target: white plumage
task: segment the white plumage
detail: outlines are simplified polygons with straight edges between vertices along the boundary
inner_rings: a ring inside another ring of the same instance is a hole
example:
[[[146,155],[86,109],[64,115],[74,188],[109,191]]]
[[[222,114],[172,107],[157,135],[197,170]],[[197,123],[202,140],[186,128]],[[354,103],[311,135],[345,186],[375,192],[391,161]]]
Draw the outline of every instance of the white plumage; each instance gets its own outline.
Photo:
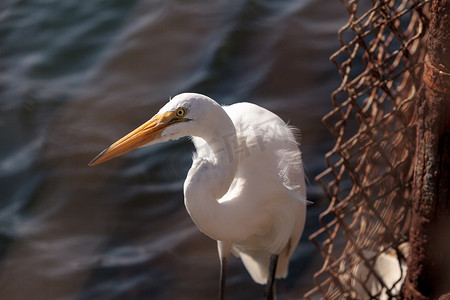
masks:
[[[287,277],[289,260],[297,245],[304,228],[306,213],[306,199],[305,182],[301,155],[291,128],[276,115],[265,109],[251,103],[239,103],[222,107],[213,100],[200,94],[185,93],[175,97],[170,101],[150,120],[111,146],[94,159],[90,165],[94,165],[103,162],[137,147],[158,143],[186,136],[192,136],[192,140],[197,150],[184,185],[185,205],[192,219],[201,232],[218,241],[219,255],[223,262],[231,253],[241,258],[252,278],[259,284],[264,284],[268,281],[270,259],[271,255],[278,255],[278,264],[276,268],[276,278]]]

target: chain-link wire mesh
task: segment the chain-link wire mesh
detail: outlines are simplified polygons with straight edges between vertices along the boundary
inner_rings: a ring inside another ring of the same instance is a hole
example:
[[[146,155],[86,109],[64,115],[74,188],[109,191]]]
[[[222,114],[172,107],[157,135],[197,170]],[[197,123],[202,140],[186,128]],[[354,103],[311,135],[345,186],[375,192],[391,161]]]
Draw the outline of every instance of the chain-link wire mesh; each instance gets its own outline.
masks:
[[[336,139],[336,145],[326,156],[327,169],[317,177],[330,201],[329,208],[320,215],[321,228],[309,238],[314,242],[324,259],[323,267],[314,275],[315,287],[305,295],[306,298],[349,299],[396,299],[406,274],[406,257],[408,253],[408,230],[410,219],[412,182],[415,148],[415,102],[421,83],[424,53],[424,35],[429,20],[425,13],[427,1],[403,0],[362,2],[341,0],[349,15],[349,22],[339,30],[339,39],[341,47],[331,58],[342,77],[342,84],[332,95],[333,110],[322,119]]]

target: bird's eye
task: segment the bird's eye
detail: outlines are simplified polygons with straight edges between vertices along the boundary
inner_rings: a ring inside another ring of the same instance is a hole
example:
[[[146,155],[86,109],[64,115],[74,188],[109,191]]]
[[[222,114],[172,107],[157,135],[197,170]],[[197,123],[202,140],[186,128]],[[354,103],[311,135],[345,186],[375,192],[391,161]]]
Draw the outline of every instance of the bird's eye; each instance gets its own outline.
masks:
[[[186,108],[182,107],[181,107],[177,109],[176,112],[176,116],[180,118],[185,116],[187,112]]]

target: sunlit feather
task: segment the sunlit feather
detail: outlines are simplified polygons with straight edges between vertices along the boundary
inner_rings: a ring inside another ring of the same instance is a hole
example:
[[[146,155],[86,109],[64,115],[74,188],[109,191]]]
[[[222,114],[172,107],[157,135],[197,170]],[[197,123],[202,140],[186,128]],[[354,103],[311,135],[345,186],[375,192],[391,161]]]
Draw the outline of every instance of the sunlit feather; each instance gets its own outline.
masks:
[[[149,145],[191,135],[196,149],[191,168],[188,173],[184,186],[185,204],[192,219],[200,230],[210,237],[218,241],[220,259],[226,258],[232,253],[241,258],[250,275],[257,283],[266,284],[268,277],[270,255],[278,255],[276,278],[287,277],[289,260],[297,245],[304,228],[306,213],[306,193],[302,159],[292,128],[270,111],[250,103],[239,103],[223,107],[219,105],[213,100],[203,95],[186,93],[173,97],[152,119],[124,138],[115,143],[96,158],[91,165],[100,163],[142,145],[142,139]],[[120,151],[116,150],[114,145],[120,145]]]

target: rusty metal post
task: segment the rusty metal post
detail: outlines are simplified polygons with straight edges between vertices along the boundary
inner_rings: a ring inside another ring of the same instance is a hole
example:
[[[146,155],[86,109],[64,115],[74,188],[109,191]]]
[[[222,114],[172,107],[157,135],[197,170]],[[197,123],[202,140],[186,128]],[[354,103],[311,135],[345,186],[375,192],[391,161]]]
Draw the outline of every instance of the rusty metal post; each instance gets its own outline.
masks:
[[[418,102],[417,142],[412,215],[412,222],[410,230],[410,251],[408,259],[408,270],[407,277],[402,289],[403,296],[407,299],[443,299],[450,296],[450,149],[450,0],[433,0],[431,6],[431,19],[427,44],[428,52],[425,62],[423,80],[424,84]]]

